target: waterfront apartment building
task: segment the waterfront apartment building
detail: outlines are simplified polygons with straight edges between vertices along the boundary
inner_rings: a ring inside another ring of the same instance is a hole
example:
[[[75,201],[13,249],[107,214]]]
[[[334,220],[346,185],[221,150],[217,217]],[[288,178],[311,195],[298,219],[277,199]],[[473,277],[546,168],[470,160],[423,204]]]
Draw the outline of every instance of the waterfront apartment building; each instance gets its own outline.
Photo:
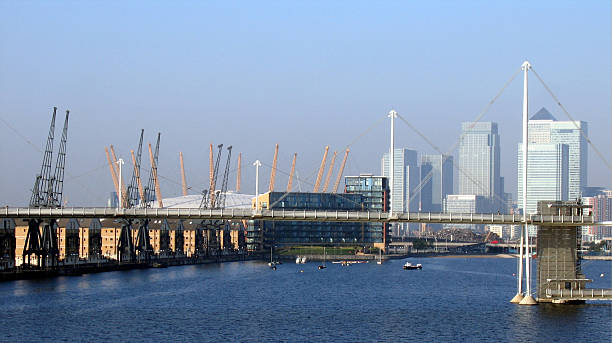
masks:
[[[528,125],[528,137],[530,144],[564,144],[568,146],[568,182],[567,199],[575,201],[581,197],[582,192],[587,185],[588,140],[588,126],[586,122],[582,121],[558,121],[546,108],[542,108],[534,115],[530,119]]]
[[[358,194],[362,194],[363,210],[376,211],[387,212],[389,204],[389,191],[388,178],[383,176],[375,176],[371,174],[361,174],[358,176],[345,176],[345,193]],[[377,232],[381,230],[383,234],[382,241],[382,245],[376,242],[374,245],[385,250],[389,240],[389,223],[369,223],[370,230]]]
[[[420,207],[420,211],[425,212],[441,212],[443,208],[443,203],[446,196],[453,193],[453,156],[437,154],[425,154],[421,156],[420,173],[421,185],[420,196],[421,202]]]
[[[384,244],[384,237],[383,226],[366,223],[309,222],[301,221],[257,221],[252,225],[248,225],[247,232],[247,244],[265,251],[272,247],[298,245],[366,245],[371,246]],[[303,193],[267,192],[259,196],[259,208],[282,210],[302,210],[357,211],[366,210],[366,203],[362,194],[354,193]],[[255,209],[255,198],[252,198],[252,205]]]

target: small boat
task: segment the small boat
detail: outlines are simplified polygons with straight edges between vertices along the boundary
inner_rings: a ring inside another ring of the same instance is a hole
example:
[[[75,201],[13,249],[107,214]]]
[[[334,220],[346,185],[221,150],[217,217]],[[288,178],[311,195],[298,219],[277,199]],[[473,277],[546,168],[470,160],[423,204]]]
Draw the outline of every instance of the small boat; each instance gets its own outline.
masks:
[[[321,270],[326,268],[325,261],[326,263],[326,251],[324,246],[324,257],[323,264],[318,266],[318,269]]]
[[[420,264],[413,265],[409,262],[407,262],[403,265],[403,269],[407,270],[422,269],[422,265]]]
[[[276,265],[277,263],[273,261],[273,259],[272,246],[270,249],[270,262],[268,264],[269,267],[271,267],[271,269],[276,270]]]
[[[381,265],[382,263],[382,251],[383,250],[379,249],[379,258],[377,262],[378,265]]]
[[[297,255],[295,263],[298,264],[302,263],[301,262],[301,258],[302,257],[298,256]]]
[[[302,264],[304,264],[308,261],[307,260],[306,256],[302,256],[300,260],[301,265]]]

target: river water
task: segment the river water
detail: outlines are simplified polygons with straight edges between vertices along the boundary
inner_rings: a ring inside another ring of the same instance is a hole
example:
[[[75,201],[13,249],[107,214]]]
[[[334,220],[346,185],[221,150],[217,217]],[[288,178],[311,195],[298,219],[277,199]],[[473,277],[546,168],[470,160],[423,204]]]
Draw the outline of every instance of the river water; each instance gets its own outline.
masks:
[[[285,262],[275,272],[262,262],[240,262],[92,274],[75,277],[60,277],[44,280],[26,280],[0,283],[0,340],[13,342],[30,341],[152,341],[269,342],[401,342],[412,340],[423,342],[457,341],[476,342],[612,342],[612,306],[608,303],[589,303],[582,305],[558,305],[518,306],[508,302],[515,293],[516,260],[492,258],[424,258],[410,260],[424,265],[423,270],[402,270],[403,260],[386,261],[382,266],[372,263],[344,267],[327,262],[327,269],[317,271],[317,262],[300,265]],[[584,261],[583,270],[593,280],[592,287],[611,287],[612,261]]]

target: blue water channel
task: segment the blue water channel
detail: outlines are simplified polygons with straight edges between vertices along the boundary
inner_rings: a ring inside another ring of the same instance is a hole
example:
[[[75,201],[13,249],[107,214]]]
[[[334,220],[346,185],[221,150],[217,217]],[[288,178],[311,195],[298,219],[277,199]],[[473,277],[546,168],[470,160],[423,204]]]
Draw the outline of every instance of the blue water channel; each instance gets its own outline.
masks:
[[[590,303],[582,305],[556,305],[520,306],[508,303],[516,291],[516,260],[495,258],[424,258],[410,260],[424,265],[423,270],[402,270],[403,260],[392,260],[379,265],[375,263],[359,264],[345,267],[327,262],[327,269],[317,270],[318,262],[304,264],[284,263],[274,272],[263,262],[240,262],[104,273],[39,280],[16,281],[0,283],[0,340],[10,342],[33,341],[133,341],[286,342],[403,342],[411,340],[422,342],[457,341],[464,342],[612,342],[612,306],[608,303]],[[583,269],[594,282],[589,286],[611,288],[612,261],[584,261]]]

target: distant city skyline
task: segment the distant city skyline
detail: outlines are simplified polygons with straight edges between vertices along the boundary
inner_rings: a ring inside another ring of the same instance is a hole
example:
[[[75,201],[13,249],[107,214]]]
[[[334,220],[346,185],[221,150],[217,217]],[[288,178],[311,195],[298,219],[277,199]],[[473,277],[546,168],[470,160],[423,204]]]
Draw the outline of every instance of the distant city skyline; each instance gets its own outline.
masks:
[[[139,130],[145,128],[145,143],[154,143],[157,132],[162,132],[158,167],[163,197],[180,196],[179,152],[183,151],[190,194],[198,194],[206,187],[208,175],[208,143],[234,145],[234,153],[242,152],[242,192],[254,194],[255,172],[251,162],[261,159],[260,182],[268,182],[275,144],[280,144],[277,184],[286,184],[293,153],[298,152],[294,189],[311,190],[325,145],[338,152],[351,148],[344,175],[357,175],[362,172],[379,173],[380,157],[389,147],[388,111],[393,109],[437,147],[437,151],[401,120],[396,121],[396,144],[425,154],[458,153],[450,149],[460,136],[460,122],[473,121],[527,58],[574,118],[589,123],[589,137],[606,159],[610,161],[610,2],[545,1],[532,3],[499,2],[491,3],[406,2],[384,3],[358,2],[259,3],[193,2],[167,3],[25,2],[0,2],[0,34],[2,38],[0,61],[0,153],[6,166],[0,178],[3,205],[26,205],[41,163],[53,105],[61,112],[71,110],[67,149],[64,200],[68,206],[105,205],[113,186],[103,149],[111,143],[126,162],[125,182],[130,179],[130,150],[137,147]],[[501,168],[506,190],[516,191],[516,144],[520,139],[522,82],[517,76],[480,120],[499,123]],[[530,114],[545,106],[558,120],[569,120],[534,76],[530,80]],[[588,185],[610,187],[610,172],[593,150],[589,148]],[[233,159],[228,189],[234,189],[237,162]]]

